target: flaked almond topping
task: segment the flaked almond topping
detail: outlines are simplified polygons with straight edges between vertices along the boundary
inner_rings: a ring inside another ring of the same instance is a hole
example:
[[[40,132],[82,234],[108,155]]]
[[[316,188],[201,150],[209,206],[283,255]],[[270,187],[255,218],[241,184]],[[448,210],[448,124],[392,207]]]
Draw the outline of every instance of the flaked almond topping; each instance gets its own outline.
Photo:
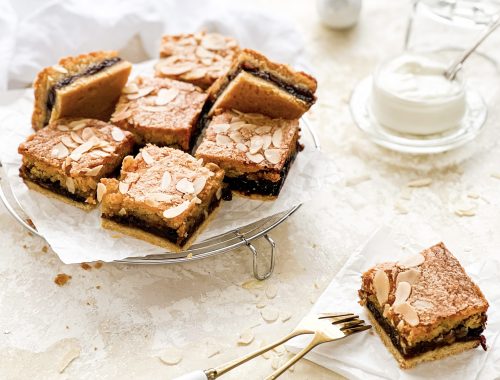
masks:
[[[263,145],[262,147],[264,150],[269,148],[271,144],[272,140],[272,137],[269,135],[263,135],[262,137],[263,141]]]
[[[383,315],[384,318],[387,318],[389,312],[391,307],[390,306],[387,302],[384,306]]]
[[[226,123],[221,123],[223,124],[217,124],[213,125],[213,129],[215,132],[216,133],[224,133],[228,131],[230,127],[230,124]]]
[[[431,309],[433,306],[434,305],[430,302],[423,300],[415,300],[412,304],[412,306],[416,309],[420,310],[424,310]]]
[[[58,125],[57,128],[60,131],[69,131],[69,127],[64,125]]]
[[[85,174],[85,176],[97,176],[103,167],[103,165],[99,165],[93,168],[88,170]]]
[[[375,274],[373,279],[373,283],[374,291],[378,301],[381,306],[387,302],[389,293],[390,284],[389,279],[385,271],[381,270],[377,270]]]
[[[215,55],[214,54],[203,47],[202,46],[198,46],[195,51],[195,55],[199,57],[200,58],[211,58]]]
[[[397,287],[395,293],[395,300],[393,304],[393,306],[401,304],[407,301],[410,296],[412,288],[410,283],[402,281],[397,285]]]
[[[69,152],[67,148],[64,144],[60,143],[57,143],[59,144],[55,145],[51,152],[51,156],[60,159],[62,159],[68,156]]]
[[[198,165],[203,166],[203,158],[199,158],[198,160],[197,158],[197,163]]]
[[[74,194],[76,190],[74,180],[70,177],[69,176],[66,180],[66,186],[68,190],[70,193]]]
[[[147,86],[149,87],[144,87],[139,89],[137,92],[137,93],[127,95],[127,98],[130,100],[134,100],[148,95],[155,90],[155,88],[151,86]]]
[[[92,127],[87,127],[83,129],[82,132],[81,136],[84,141],[88,140],[92,137],[95,136],[95,133]]]
[[[62,136],[61,141],[64,145],[70,148],[76,148],[80,145],[76,143],[75,143],[73,139],[66,135],[64,136]]]
[[[235,131],[229,134],[229,138],[235,142],[238,143],[243,143],[244,140],[242,136],[239,132]]]
[[[266,134],[270,132],[272,128],[269,126],[260,126],[255,129],[256,133],[261,134]]]
[[[418,315],[416,311],[409,303],[406,302],[395,306],[394,309],[395,312],[401,315],[405,322],[406,322],[411,326],[417,326],[419,323],[419,319]]]
[[[111,133],[113,139],[118,142],[122,141],[125,137],[125,135],[123,131],[121,129],[117,127],[113,127]]]
[[[236,131],[238,130],[246,124],[244,121],[237,119],[236,120],[233,118],[230,124],[230,129]]]
[[[71,161],[72,161],[70,157],[68,157],[70,156],[66,157],[65,162],[64,161],[65,167],[66,167],[71,165]]]
[[[105,157],[109,156],[109,153],[106,152],[101,150],[94,150],[88,154],[97,157]]]
[[[247,152],[248,151],[248,147],[245,144],[241,143],[237,143],[236,146],[237,149],[243,152]]]
[[[132,115],[132,111],[130,110],[127,110],[115,113],[114,113],[111,119],[112,122],[116,122],[127,119],[128,118]]]
[[[272,144],[277,148],[281,147],[283,137],[283,133],[282,129],[276,129],[272,136]]]
[[[102,150],[109,153],[113,153],[115,150],[115,148],[111,145],[106,146],[102,147]]]
[[[152,165],[154,162],[154,160],[152,156],[144,149],[140,152],[142,153],[142,157],[144,161],[147,165]]]
[[[281,159],[280,150],[278,149],[266,149],[264,152],[265,157],[267,160],[268,161],[273,164],[277,164],[279,163]]]
[[[180,192],[187,194],[191,194],[195,192],[194,188],[193,183],[186,178],[183,178],[177,182],[176,185],[176,189]]]
[[[107,190],[106,186],[102,183],[98,183],[97,186],[97,201],[100,202],[101,202],[103,197]]]
[[[188,209],[191,203],[190,201],[185,201],[179,205],[172,207],[168,209],[163,212],[163,217],[167,219],[175,218],[176,217],[180,215]]]
[[[207,73],[207,68],[197,67],[183,74],[183,78],[186,80],[193,80],[200,79],[205,77]]]
[[[217,200],[220,200],[222,195],[222,189],[220,188],[218,188],[216,192],[216,196]]]
[[[193,69],[195,67],[194,63],[186,62],[184,63],[169,65],[164,65],[160,68],[160,72],[165,75],[180,75],[185,73]]]
[[[221,50],[226,48],[226,43],[224,37],[221,36],[217,34],[206,34],[208,35],[204,35],[201,42],[201,47],[202,45],[205,49],[212,50]]]
[[[192,201],[196,204],[201,204],[202,202],[203,201],[199,198],[195,196]]]
[[[219,146],[227,146],[227,145],[232,143],[232,140],[227,136],[219,134],[217,134],[216,137],[216,144]]]
[[[207,180],[207,178],[205,177],[197,177],[193,182],[194,194],[197,195],[203,190],[206,184]]]
[[[178,95],[179,94],[179,90],[177,88],[173,87],[168,89],[164,88],[160,89],[155,100],[155,104],[158,106],[163,106],[169,103],[175,99]]]
[[[261,136],[253,136],[250,141],[250,145],[249,150],[250,154],[254,154],[256,153],[262,148],[263,144],[263,140]]]
[[[119,186],[118,186],[120,194],[126,194],[129,189],[130,184],[125,182],[119,182]]]
[[[53,69],[58,72],[63,74],[67,74],[68,72],[68,70],[62,66],[60,65],[56,65],[52,66]]]
[[[251,329],[249,328],[240,332],[239,338],[237,342],[240,345],[249,345],[254,339],[254,335]]]
[[[398,284],[401,280],[410,284],[414,284],[418,279],[420,276],[420,272],[417,270],[412,268],[406,271],[402,272],[401,272],[397,275],[396,284]]]
[[[83,120],[79,120],[71,122],[69,125],[73,131],[77,131],[87,126],[87,120],[85,119]]]
[[[260,153],[256,154],[252,154],[248,152],[247,151],[246,156],[250,161],[258,164],[264,160],[264,156],[261,154]]]
[[[147,197],[146,201],[149,200],[156,202],[169,202],[173,200],[176,196],[170,194],[160,193],[150,193],[152,194],[148,194]]]
[[[79,144],[83,144],[85,142],[76,132],[72,131],[70,134],[71,138],[77,143]]]
[[[123,88],[123,93],[128,94],[136,93],[140,90],[139,89],[136,83],[131,83],[129,84]]]
[[[400,320],[397,326],[397,329],[400,331],[402,331],[404,327],[404,321],[402,320]]]
[[[170,173],[171,172],[165,171],[162,177],[160,185],[160,189],[163,190],[164,190],[168,189],[171,183],[172,178]]]
[[[88,151],[93,148],[94,143],[93,139],[90,140],[77,147],[70,155],[71,159],[75,161],[77,161],[81,158],[82,154]]]
[[[404,259],[397,262],[398,266],[408,268],[415,267],[420,265],[425,262],[425,258],[422,254],[418,253],[407,257]]]

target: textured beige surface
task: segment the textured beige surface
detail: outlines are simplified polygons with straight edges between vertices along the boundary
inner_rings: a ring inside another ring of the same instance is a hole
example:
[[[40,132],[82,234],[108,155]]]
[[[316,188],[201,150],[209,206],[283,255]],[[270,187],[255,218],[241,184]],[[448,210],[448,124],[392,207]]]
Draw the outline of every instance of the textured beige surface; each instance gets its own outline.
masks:
[[[498,247],[500,180],[490,175],[497,173],[499,178],[498,155],[500,151],[492,127],[477,141],[453,156],[448,155],[429,158],[411,158],[374,148],[357,130],[349,118],[348,99],[353,86],[370,71],[379,59],[398,52],[402,44],[407,2],[366,1],[359,27],[347,32],[330,31],[320,26],[312,2],[288,1],[285,8],[282,1],[255,0],[262,9],[291,16],[304,32],[314,72],[319,82],[318,102],[311,111],[324,149],[335,158],[347,180],[305,205],[288,221],[271,233],[280,247],[274,276],[260,285],[251,280],[251,254],[244,249],[201,261],[173,266],[141,266],[105,264],[99,269],[83,270],[79,265],[63,265],[51,251],[44,254],[42,241],[31,237],[0,207],[0,357],[7,357],[0,367],[0,378],[31,377],[32,373],[54,379],[66,354],[79,346],[81,352],[66,368],[61,378],[84,379],[99,377],[108,379],[129,378],[139,379],[168,378],[199,368],[214,366],[257,348],[262,340],[270,341],[282,336],[295,326],[353,251],[384,221],[407,231],[419,227],[412,222],[419,216],[437,230],[457,226],[467,232],[460,243],[471,256]],[[261,378],[272,371],[273,352],[270,359],[259,358],[226,375],[224,379]],[[302,360],[284,379],[337,379],[336,374]],[[288,321],[265,322],[257,305],[292,314]],[[164,365],[157,357],[172,346],[181,350],[182,360],[175,366]],[[237,346],[238,334],[251,326],[256,339],[249,345]],[[429,176],[433,182],[427,187],[409,188],[407,182]],[[52,278],[63,272],[73,276],[67,285],[58,288]],[[475,216],[459,217],[455,212],[460,203],[460,208],[472,207]],[[271,284],[277,288],[277,296],[269,300],[264,289]],[[481,198],[469,198],[468,194],[478,194]],[[207,358],[217,349],[220,354]],[[491,110],[490,118],[499,115]]]

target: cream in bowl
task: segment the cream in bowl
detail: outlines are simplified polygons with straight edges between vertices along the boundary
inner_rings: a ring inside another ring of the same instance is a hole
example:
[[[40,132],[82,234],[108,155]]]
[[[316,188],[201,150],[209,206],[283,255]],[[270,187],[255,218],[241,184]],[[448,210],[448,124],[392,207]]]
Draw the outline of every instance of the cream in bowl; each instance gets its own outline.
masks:
[[[418,135],[428,135],[442,132],[458,127],[465,113],[466,107],[464,85],[462,77],[458,76],[451,81],[445,78],[444,73],[447,67],[446,62],[432,55],[427,55],[412,53],[405,53],[381,64],[377,69],[374,75],[371,99],[371,106],[373,114],[379,123],[387,128],[403,133]]]

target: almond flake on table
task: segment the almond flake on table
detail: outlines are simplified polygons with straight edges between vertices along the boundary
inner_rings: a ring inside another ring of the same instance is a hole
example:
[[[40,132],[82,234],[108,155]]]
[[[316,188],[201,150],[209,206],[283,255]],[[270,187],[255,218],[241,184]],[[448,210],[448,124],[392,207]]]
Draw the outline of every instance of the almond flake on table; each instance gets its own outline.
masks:
[[[165,364],[170,365],[175,365],[181,362],[183,357],[182,358],[182,353],[179,349],[172,347],[170,347],[166,349],[158,356],[159,360]]]
[[[70,347],[68,351],[64,354],[60,361],[58,369],[58,371],[61,375],[65,370],[74,360],[80,356],[80,347],[78,343],[78,346],[74,347]]]
[[[275,370],[281,367],[283,359],[278,356],[274,356],[271,361],[271,367]]]
[[[267,297],[267,298],[272,299],[276,297],[278,290],[276,286],[277,285],[271,284],[266,288],[265,293]]]
[[[254,340],[254,336],[253,331],[249,328],[240,332],[238,342],[237,340],[238,345],[248,345]]]
[[[346,186],[355,186],[371,179],[371,176],[368,174],[360,174],[362,175],[358,175],[352,176],[346,179]]]
[[[421,187],[426,187],[431,185],[432,183],[432,179],[427,177],[425,178],[417,179],[409,182],[406,186],[416,188]]]
[[[137,93],[139,90],[138,85],[134,83],[130,83],[123,88],[122,92],[126,94],[128,94]]]
[[[480,197],[480,195],[474,192],[469,192],[468,194],[467,192],[467,197],[473,199],[479,199]]]
[[[269,323],[276,321],[278,318],[279,314],[277,310],[271,307],[267,307],[261,310],[261,315],[263,319],[267,322],[271,322]]]
[[[282,311],[279,313],[279,317],[282,322],[285,322],[291,319],[292,315],[290,312],[286,311]]]

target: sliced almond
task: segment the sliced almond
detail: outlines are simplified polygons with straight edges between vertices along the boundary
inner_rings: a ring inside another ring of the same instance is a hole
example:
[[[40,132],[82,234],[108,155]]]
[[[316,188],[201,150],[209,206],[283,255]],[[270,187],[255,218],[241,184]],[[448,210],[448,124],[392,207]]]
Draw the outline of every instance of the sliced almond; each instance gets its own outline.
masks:
[[[237,143],[243,143],[244,140],[242,135],[239,132],[235,131],[230,133],[229,134],[229,138],[232,140]]]
[[[165,171],[163,175],[161,180],[160,187],[161,190],[165,190],[169,188],[171,183],[172,178],[170,173],[169,171]]]
[[[62,143],[57,143],[59,144],[55,145],[51,152],[51,156],[60,159],[62,159],[68,156],[69,154],[69,152],[66,146]]]
[[[167,219],[169,219],[174,218],[180,215],[188,209],[191,203],[190,201],[186,201],[176,206],[172,207],[168,209],[163,212],[163,217]]]
[[[85,119],[81,120],[78,120],[74,121],[69,124],[70,128],[74,131],[77,131],[87,126],[87,120]]]
[[[255,129],[256,133],[261,134],[266,134],[270,132],[272,128],[269,126],[260,126]]]
[[[58,72],[63,74],[67,74],[68,72],[68,70],[62,66],[60,65],[56,65],[52,66],[53,69]]]
[[[94,142],[92,139],[88,141],[77,147],[70,155],[71,159],[75,161],[77,161],[81,158],[82,154],[88,151],[93,148]]]
[[[279,316],[279,312],[275,309],[270,307],[267,307],[261,310],[261,315],[263,319],[267,322],[273,322],[277,320]]]
[[[250,141],[249,153],[254,154],[256,153],[262,148],[263,144],[263,140],[261,136],[253,136]]]
[[[389,293],[390,284],[389,279],[387,275],[384,270],[377,270],[374,276],[373,281],[373,285],[376,296],[380,306],[384,305],[387,302]]]
[[[267,298],[272,299],[276,297],[278,291],[277,287],[273,284],[271,284],[266,288],[265,293],[267,297]]]
[[[64,136],[62,136],[61,141],[64,145],[70,148],[77,148],[79,145],[73,139],[66,135]]]
[[[137,93],[139,90],[139,88],[136,83],[131,83],[129,84],[123,88],[123,93],[128,94]]]
[[[215,133],[225,133],[229,130],[230,126],[231,125],[227,123],[224,123],[220,124],[216,124],[212,125],[212,127]]]
[[[144,161],[147,165],[152,165],[154,163],[154,159],[153,158],[147,151],[148,150],[142,149],[144,150],[141,150],[142,157]]]
[[[66,180],[66,186],[68,190],[70,193],[74,194],[76,190],[74,180],[70,177],[69,176]]]
[[[422,254],[418,253],[419,254],[414,254],[407,257],[402,260],[398,261],[398,266],[408,268],[415,267],[420,265],[425,262],[425,258]]]
[[[163,64],[159,71],[163,74],[168,76],[173,75],[180,75],[185,73],[193,69],[195,66],[193,63],[189,62],[184,62],[182,63],[170,65],[164,65]]]
[[[114,113],[111,119],[112,122],[116,122],[127,119],[132,115],[132,111],[130,110],[126,110],[120,112]]]
[[[183,74],[182,76],[184,80],[194,80],[204,78],[207,74],[208,72],[206,68],[201,67],[197,67]]]
[[[113,139],[118,142],[122,141],[125,137],[125,135],[123,131],[121,129],[117,127],[113,127],[111,133]]]
[[[265,157],[267,160],[268,161],[273,164],[277,164],[281,161],[281,157],[280,150],[278,149],[266,149],[264,152]]]
[[[272,139],[271,135],[262,135],[263,143],[262,149],[266,150],[267,149],[269,148],[272,142]]]
[[[408,183],[407,186],[416,188],[417,187],[425,187],[430,185],[431,183],[432,185],[432,179],[430,178],[423,178],[415,180],[414,180]]]
[[[97,186],[97,201],[100,202],[101,202],[103,197],[107,190],[106,186],[102,183],[98,183]]]
[[[69,127],[65,125],[58,125],[57,128],[60,131],[69,131]]]
[[[401,304],[407,301],[410,296],[412,288],[411,284],[407,282],[402,281],[398,283],[395,293],[395,300],[393,304],[393,306]]]
[[[272,136],[272,143],[276,148],[280,148],[282,143],[283,136],[283,132],[281,128],[275,130]]]
[[[217,188],[216,195],[217,200],[220,200],[222,195],[222,190],[220,187],[218,190]]]
[[[402,316],[403,319],[411,326],[417,326],[419,323],[419,319],[418,315],[416,311],[409,303],[405,302],[394,307],[394,311]]]
[[[82,132],[81,136],[83,140],[87,141],[88,140],[94,136],[95,136],[95,133],[92,127],[87,127],[83,129]]]
[[[182,361],[182,352],[176,348],[174,347],[170,347],[166,349],[158,356],[159,360],[165,364],[170,365],[176,365]]]
[[[134,100],[148,95],[155,90],[155,87],[149,86],[141,88],[137,91],[137,93],[127,95],[127,98],[130,100]]]
[[[80,136],[80,135],[73,131],[70,134],[71,138],[77,143],[79,144],[83,144],[85,142]]]
[[[240,345],[247,345],[251,343],[254,339],[254,335],[251,329],[249,328],[244,330],[240,333],[239,338],[237,342]]]
[[[217,134],[216,137],[216,144],[219,146],[227,147],[228,145],[232,143],[232,140],[227,136],[221,134]]]
[[[202,46],[198,46],[195,51],[196,56],[197,56],[200,58],[212,58],[214,55],[215,54],[206,49]]]
[[[88,154],[95,157],[99,157],[103,158],[104,157],[108,157],[109,155],[110,154],[106,152],[101,150],[94,150]]]
[[[248,151],[248,147],[244,144],[240,143],[237,143],[236,146],[237,149],[243,152],[247,152]]]
[[[224,37],[218,34],[207,34],[205,35],[204,35],[201,42],[201,47],[202,45],[205,49],[212,50],[221,50],[226,48],[226,44],[225,39]]]
[[[155,104],[158,106],[163,106],[169,103],[175,99],[178,95],[179,94],[179,90],[177,88],[173,87],[168,89],[164,88],[160,89],[155,100]]]
[[[85,176],[97,176],[103,167],[103,165],[99,165],[89,170],[85,173]]]
[[[177,182],[175,187],[178,191],[183,193],[186,194],[191,194],[195,192],[193,183],[186,178],[183,178]]]
[[[129,189],[130,184],[125,182],[120,181],[119,184],[118,189],[119,187],[119,192],[122,194],[126,194]]]
[[[397,276],[396,280],[396,284],[397,284],[402,281],[406,282],[410,284],[414,284],[418,279],[420,276],[420,272],[417,270],[412,268],[406,271],[402,272],[400,272]]]
[[[247,151],[246,156],[250,161],[258,164],[264,160],[264,156],[261,154],[252,154],[248,152]]]
[[[235,119],[233,118],[230,124],[230,129],[236,131],[238,130],[246,124],[244,121],[237,119]]]
[[[203,176],[204,177],[199,177],[194,180],[193,182],[194,194],[197,195],[204,189],[207,181],[207,178]]]
[[[283,322],[285,322],[292,318],[292,314],[290,312],[286,311],[281,311],[279,315],[280,320]]]

